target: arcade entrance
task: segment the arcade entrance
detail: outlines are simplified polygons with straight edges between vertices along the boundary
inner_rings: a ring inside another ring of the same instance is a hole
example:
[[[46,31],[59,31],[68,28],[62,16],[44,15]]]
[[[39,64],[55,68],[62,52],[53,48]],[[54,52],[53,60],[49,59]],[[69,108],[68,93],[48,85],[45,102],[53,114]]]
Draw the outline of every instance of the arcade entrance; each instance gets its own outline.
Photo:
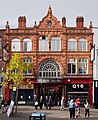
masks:
[[[49,84],[42,84],[44,85],[39,84],[38,89],[38,94],[39,98],[41,96],[43,96],[44,99],[47,95],[48,97],[51,96],[52,98],[52,102],[53,100],[54,105],[60,105],[60,101],[62,96],[62,86],[61,85]]]

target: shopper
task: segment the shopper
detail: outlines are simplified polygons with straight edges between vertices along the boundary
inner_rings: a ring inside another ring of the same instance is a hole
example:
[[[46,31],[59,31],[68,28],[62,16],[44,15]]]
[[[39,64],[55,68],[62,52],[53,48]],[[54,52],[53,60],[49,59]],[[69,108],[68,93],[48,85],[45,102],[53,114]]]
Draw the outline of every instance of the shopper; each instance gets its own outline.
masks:
[[[52,103],[52,99],[50,95],[49,98],[48,105],[49,109],[51,109]]]
[[[71,99],[68,106],[69,106],[70,118],[74,118],[75,116],[75,104],[73,100],[74,99]]]
[[[65,110],[64,103],[64,97],[62,95],[61,102],[60,110]]]
[[[84,104],[85,108],[85,118],[88,114],[88,118],[90,114],[89,112],[90,106],[88,100],[89,99],[86,99],[86,103]]]
[[[76,117],[81,117],[80,112],[80,98],[77,98],[75,102],[75,105],[77,110]]]
[[[40,96],[40,104],[39,102],[40,106],[40,109],[42,109],[43,105],[43,98],[44,97]]]
[[[36,97],[35,104],[35,109],[37,109],[38,105],[38,99]]]

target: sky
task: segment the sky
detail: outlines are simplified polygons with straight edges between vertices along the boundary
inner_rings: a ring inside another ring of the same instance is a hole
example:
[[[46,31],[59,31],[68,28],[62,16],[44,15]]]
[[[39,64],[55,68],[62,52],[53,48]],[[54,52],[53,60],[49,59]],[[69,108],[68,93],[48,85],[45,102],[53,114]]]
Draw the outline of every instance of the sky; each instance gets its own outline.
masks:
[[[67,17],[66,18],[66,21],[67,27],[74,27],[76,24],[76,17],[79,16],[83,16],[84,18],[84,25],[85,27],[89,27],[89,24],[91,20],[92,22],[94,27],[98,27],[98,0],[0,0],[0,29],[5,28],[6,22],[7,21],[9,21],[10,28],[17,28],[18,26],[18,17],[21,16],[26,16],[27,22],[27,27],[33,27],[35,21],[36,21],[38,25],[40,20],[41,21],[43,17],[45,17],[47,13],[49,6],[50,5],[51,5],[52,11],[54,16],[57,17],[58,20],[61,21],[63,16]],[[93,29],[94,33],[94,41],[97,40],[98,36],[98,29]]]

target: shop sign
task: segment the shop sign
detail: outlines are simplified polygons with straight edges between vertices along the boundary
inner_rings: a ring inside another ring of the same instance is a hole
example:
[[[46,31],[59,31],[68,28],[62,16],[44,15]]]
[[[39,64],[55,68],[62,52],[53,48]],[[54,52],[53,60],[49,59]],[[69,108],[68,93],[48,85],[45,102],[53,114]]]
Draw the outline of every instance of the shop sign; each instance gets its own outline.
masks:
[[[14,101],[12,99],[9,107],[7,111],[7,115],[9,118],[11,114],[14,106]]]
[[[80,89],[84,88],[84,84],[72,84],[72,88],[80,88],[78,89],[82,88]]]
[[[67,88],[79,89],[83,89],[88,88],[88,84],[84,84],[80,83],[82,84],[69,84],[68,83]]]

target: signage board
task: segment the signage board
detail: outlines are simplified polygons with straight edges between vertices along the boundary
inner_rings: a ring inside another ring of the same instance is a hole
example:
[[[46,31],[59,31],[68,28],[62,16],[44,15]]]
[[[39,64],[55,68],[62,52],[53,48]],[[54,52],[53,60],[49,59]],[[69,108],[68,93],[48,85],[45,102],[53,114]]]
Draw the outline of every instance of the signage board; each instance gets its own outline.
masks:
[[[9,118],[11,114],[14,106],[14,101],[12,99],[9,107],[7,111],[7,115]]]

